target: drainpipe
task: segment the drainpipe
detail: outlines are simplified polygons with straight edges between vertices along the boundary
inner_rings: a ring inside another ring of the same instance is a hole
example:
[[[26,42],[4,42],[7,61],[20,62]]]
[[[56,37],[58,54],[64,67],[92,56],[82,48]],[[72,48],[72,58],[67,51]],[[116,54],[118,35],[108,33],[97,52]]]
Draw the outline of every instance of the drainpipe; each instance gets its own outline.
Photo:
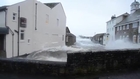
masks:
[[[17,35],[18,33],[17,39],[18,43],[17,41],[17,54],[19,57],[19,42],[20,38],[19,40],[20,27],[20,6],[18,6],[18,30]]]
[[[35,5],[35,30],[37,30],[37,2]]]
[[[11,29],[11,28],[7,26],[7,10],[5,10],[5,26],[9,29],[11,34],[12,34],[12,58],[14,55],[14,33]]]

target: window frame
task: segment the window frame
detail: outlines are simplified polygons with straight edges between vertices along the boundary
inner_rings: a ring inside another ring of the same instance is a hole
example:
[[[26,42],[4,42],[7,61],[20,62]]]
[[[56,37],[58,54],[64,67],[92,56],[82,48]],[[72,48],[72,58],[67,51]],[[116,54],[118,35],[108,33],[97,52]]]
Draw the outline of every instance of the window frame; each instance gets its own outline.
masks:
[[[17,13],[13,12],[12,16],[12,20],[15,21],[16,21],[17,17]]]
[[[117,28],[117,31],[119,31],[119,25]]]
[[[23,17],[20,17],[20,27],[25,28],[27,27],[27,18]]]
[[[129,29],[130,27],[128,23],[126,26],[126,29]]]
[[[132,22],[132,28],[137,28],[138,26],[138,22],[134,22],[133,24]]]
[[[125,30],[125,25],[121,26],[123,27],[123,30]]]
[[[121,25],[120,28],[121,31],[123,29]]]
[[[25,31],[26,30],[22,29],[20,31],[20,40],[23,41],[25,40]],[[23,38],[22,36],[23,34]]]

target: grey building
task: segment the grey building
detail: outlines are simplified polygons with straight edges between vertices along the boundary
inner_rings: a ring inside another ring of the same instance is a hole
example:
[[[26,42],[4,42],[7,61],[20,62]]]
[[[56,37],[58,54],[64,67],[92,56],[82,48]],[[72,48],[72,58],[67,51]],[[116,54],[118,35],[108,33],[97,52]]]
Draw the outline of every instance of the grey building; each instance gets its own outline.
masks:
[[[102,44],[103,46],[104,42],[104,35],[106,35],[106,33],[101,33],[94,35],[91,39],[92,42]]]
[[[139,29],[140,15],[140,8],[139,7],[140,3],[139,2],[135,0],[131,5],[131,13],[129,14],[125,17],[124,18],[121,22],[115,25],[115,37],[116,41],[118,39],[125,39],[131,42],[135,43],[139,43],[140,42],[139,35],[140,35],[139,32],[140,34]]]
[[[76,36],[70,32],[69,28],[67,26],[66,29],[66,38],[65,42],[67,46],[69,46],[73,45],[76,41]]]

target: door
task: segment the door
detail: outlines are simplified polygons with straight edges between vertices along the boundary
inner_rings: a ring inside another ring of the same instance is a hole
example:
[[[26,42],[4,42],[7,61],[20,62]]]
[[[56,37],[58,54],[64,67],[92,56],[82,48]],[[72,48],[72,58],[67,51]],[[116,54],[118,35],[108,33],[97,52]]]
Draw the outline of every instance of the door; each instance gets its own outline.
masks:
[[[4,50],[4,35],[0,35],[0,50]]]
[[[4,36],[6,35],[0,34],[0,57],[4,57],[5,59],[6,55],[6,52],[4,50]]]

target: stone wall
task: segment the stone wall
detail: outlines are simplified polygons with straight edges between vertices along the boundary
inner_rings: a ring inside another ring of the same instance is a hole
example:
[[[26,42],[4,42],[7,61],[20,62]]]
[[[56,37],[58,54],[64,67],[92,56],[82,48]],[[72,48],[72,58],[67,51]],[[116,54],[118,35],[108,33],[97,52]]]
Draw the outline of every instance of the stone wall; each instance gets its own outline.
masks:
[[[95,75],[93,76],[110,73],[127,71],[128,72],[130,70],[136,70],[140,68],[140,62],[139,64],[140,58],[140,54],[139,50],[116,50],[118,51],[113,51],[89,52],[83,53],[79,52],[75,53],[71,53],[67,54],[67,62],[57,62],[43,61],[35,60],[19,59],[13,58],[9,59],[5,59],[1,58],[0,61],[0,73],[5,73],[26,74],[37,75],[54,76],[82,76]]]
[[[139,64],[140,58],[140,54],[139,50],[119,50],[115,51],[106,51],[96,52],[78,53],[68,54],[67,65],[67,67],[68,65],[70,69],[71,67],[71,73],[75,74],[75,73],[79,74],[83,75],[82,74],[86,75],[84,74],[98,74],[112,72],[120,71],[131,70],[138,70],[136,69],[140,68],[140,62]]]

